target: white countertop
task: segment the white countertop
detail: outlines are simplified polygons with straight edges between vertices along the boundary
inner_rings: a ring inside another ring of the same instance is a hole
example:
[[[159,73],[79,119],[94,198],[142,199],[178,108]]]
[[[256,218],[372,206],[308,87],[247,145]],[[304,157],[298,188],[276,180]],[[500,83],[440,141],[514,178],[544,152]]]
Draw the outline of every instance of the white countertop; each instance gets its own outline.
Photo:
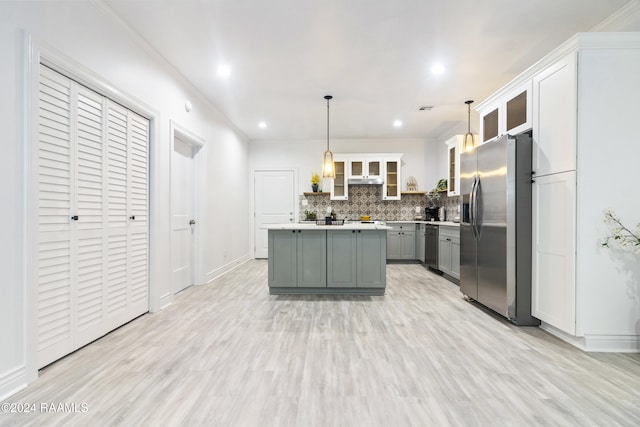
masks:
[[[390,230],[392,227],[376,224],[349,223],[342,225],[317,225],[314,223],[287,223],[283,224],[271,224],[265,225],[261,228],[269,230]]]

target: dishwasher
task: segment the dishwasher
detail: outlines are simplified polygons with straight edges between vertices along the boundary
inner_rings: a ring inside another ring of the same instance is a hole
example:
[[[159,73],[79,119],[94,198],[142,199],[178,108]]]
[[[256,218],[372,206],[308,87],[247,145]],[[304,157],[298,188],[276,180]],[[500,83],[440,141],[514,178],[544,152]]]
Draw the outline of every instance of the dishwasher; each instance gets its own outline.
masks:
[[[425,263],[428,268],[438,271],[438,256],[439,234],[439,227],[436,225],[426,224],[425,231]]]

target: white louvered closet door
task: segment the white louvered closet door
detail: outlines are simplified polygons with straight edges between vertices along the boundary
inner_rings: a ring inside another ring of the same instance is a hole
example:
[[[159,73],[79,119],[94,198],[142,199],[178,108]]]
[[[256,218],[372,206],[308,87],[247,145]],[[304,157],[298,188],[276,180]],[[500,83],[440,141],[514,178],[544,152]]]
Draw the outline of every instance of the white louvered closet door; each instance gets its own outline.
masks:
[[[148,148],[149,128],[147,120],[111,101],[107,101],[107,224],[107,265],[106,304],[107,322],[114,328],[148,310]]]
[[[74,349],[86,344],[104,334],[103,293],[104,272],[103,263],[104,226],[103,143],[103,105],[104,101],[103,97],[77,84],[74,84],[76,95],[76,124],[75,153],[75,207],[71,214],[78,219],[71,222],[75,230],[75,274],[76,282],[75,315],[75,335]]]
[[[42,367],[99,337],[148,310],[148,235],[147,220],[148,198],[148,121],[45,66],[41,66],[39,100],[38,193],[39,238],[38,255],[38,366]]]
[[[71,96],[71,81],[45,67],[41,66],[39,92],[38,157],[38,259],[37,268],[38,292],[37,317],[38,339],[38,367],[41,367],[73,350],[72,319],[72,307],[75,297],[72,287],[72,230],[70,217],[72,205],[72,184],[74,169],[73,154],[71,150],[72,131]]]

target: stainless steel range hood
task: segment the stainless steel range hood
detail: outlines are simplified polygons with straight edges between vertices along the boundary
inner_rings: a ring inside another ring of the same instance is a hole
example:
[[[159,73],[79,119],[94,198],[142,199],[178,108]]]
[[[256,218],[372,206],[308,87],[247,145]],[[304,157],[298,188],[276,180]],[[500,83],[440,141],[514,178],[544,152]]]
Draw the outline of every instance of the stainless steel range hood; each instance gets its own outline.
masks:
[[[384,181],[382,177],[374,177],[370,178],[352,178],[348,179],[348,184],[351,185],[381,185],[385,182]]]

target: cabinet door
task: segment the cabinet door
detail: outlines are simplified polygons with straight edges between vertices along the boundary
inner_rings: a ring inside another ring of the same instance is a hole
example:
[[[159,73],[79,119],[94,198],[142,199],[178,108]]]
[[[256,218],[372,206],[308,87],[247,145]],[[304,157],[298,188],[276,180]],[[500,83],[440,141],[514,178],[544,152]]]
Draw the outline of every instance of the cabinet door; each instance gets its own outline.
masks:
[[[350,178],[365,178],[367,173],[366,170],[366,164],[365,160],[361,159],[349,159],[350,171]]]
[[[326,231],[322,230],[298,230],[297,237],[297,287],[326,287],[327,280],[326,276],[327,268],[327,263],[326,256],[327,252]]]
[[[573,170],[576,168],[576,131],[577,87],[576,54],[572,53],[535,76],[533,80],[533,172],[538,176]]]
[[[545,322],[569,334],[575,334],[575,307],[576,289],[575,279],[576,221],[575,211],[576,203],[576,171],[562,173],[536,178],[533,187],[533,208],[532,229],[533,239],[532,280],[532,315]]]
[[[373,177],[377,177],[381,176],[382,166],[382,161],[380,160],[369,160],[366,162],[367,170],[367,177],[371,178]]]
[[[386,264],[385,257],[387,250],[386,246],[387,242],[385,231],[362,231],[358,230],[356,234],[357,238],[357,286],[363,288],[384,288],[386,285]]]
[[[439,238],[439,245],[438,252],[439,260],[438,269],[444,273],[451,275],[451,242],[450,238],[441,235]]]
[[[532,128],[532,106],[531,81],[511,91],[505,98],[503,109],[504,109],[504,130],[499,133],[515,135]]]
[[[356,266],[357,260],[357,242],[355,230],[327,230],[327,252],[328,256],[327,263],[327,288],[352,288],[357,286],[357,270]]]
[[[502,120],[500,116],[502,112],[499,101],[495,101],[483,108],[483,110],[479,111],[480,115],[480,128],[481,142],[483,143],[498,136],[500,131],[500,124]]]
[[[381,160],[368,159],[364,157],[358,157],[356,158],[352,158],[349,160],[350,172],[350,177],[355,179],[362,178],[372,178],[381,176],[382,164]]]
[[[383,187],[383,200],[401,200],[401,163],[400,159],[393,159],[391,160],[385,160],[384,167],[385,177]]]
[[[451,238],[451,276],[459,279],[460,275],[460,238]]]
[[[418,232],[416,238],[416,243],[417,259],[423,263],[425,262],[425,248],[426,238],[425,231],[426,227],[425,224],[420,224]]]
[[[268,283],[270,287],[297,287],[297,236],[296,230],[269,230],[268,233],[268,270],[269,272]]]
[[[459,167],[458,157],[459,159],[459,150],[456,144],[451,144],[448,148],[448,161],[447,165],[448,169],[447,195],[452,196],[459,195],[459,191],[458,187],[459,183],[459,170],[455,170]]]
[[[331,194],[330,196],[331,200],[348,200],[348,164],[347,160],[341,159],[334,159],[335,173],[335,178],[331,179]]]
[[[401,249],[401,236],[400,231],[391,230],[387,232],[387,259],[401,259],[402,252]]]
[[[405,260],[416,260],[416,233],[414,229],[409,231],[403,231],[401,235],[401,258]]]

